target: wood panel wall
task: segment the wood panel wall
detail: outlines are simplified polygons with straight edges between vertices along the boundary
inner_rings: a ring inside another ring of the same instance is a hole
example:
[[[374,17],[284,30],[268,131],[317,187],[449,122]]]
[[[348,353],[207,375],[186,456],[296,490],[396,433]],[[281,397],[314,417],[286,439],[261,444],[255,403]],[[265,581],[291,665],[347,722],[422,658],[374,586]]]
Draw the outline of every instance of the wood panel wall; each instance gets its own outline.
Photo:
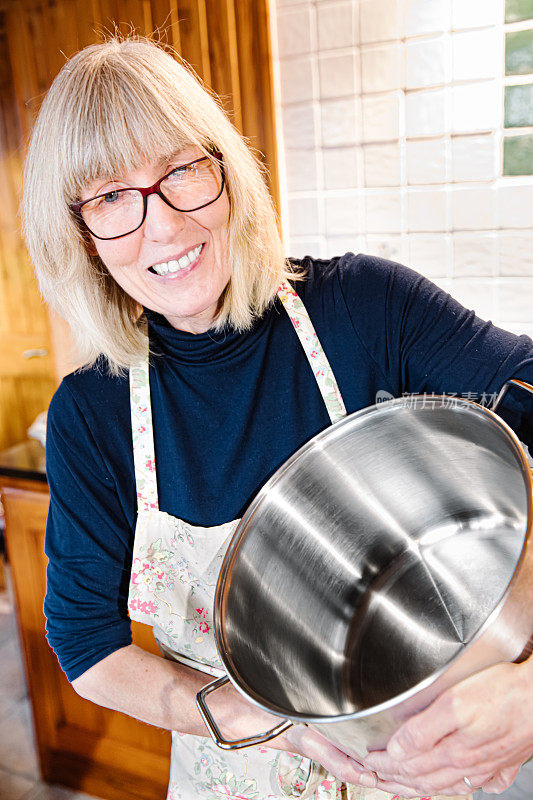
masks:
[[[0,205],[0,331],[6,351],[0,355],[0,449],[23,438],[34,416],[46,407],[59,377],[73,368],[68,345],[68,333],[54,315],[50,317],[41,302],[20,233],[17,209],[21,186],[21,166],[25,144],[45,92],[67,58],[86,45],[99,41],[116,30],[123,34],[133,31],[170,44],[191,64],[200,78],[220,96],[231,118],[262,158],[269,172],[271,193],[279,207],[279,196],[268,5],[268,0],[0,0],[0,183],[2,198]],[[42,354],[27,358],[28,350],[40,350]]]

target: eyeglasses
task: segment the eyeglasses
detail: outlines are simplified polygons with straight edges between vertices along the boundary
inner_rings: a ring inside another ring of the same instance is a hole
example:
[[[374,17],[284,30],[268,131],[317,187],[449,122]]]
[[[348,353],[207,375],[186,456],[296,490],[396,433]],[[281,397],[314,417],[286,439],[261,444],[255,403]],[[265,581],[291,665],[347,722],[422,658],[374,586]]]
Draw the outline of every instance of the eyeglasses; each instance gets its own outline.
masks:
[[[142,226],[146,218],[148,197],[152,194],[156,194],[169,206],[177,211],[186,212],[196,211],[213,203],[221,196],[225,183],[225,178],[221,153],[215,152],[211,157],[205,156],[183,165],[174,168],[148,188],[137,187],[113,190],[81,202],[70,204],[70,208],[91,234],[97,239],[108,240],[120,238],[134,232]]]

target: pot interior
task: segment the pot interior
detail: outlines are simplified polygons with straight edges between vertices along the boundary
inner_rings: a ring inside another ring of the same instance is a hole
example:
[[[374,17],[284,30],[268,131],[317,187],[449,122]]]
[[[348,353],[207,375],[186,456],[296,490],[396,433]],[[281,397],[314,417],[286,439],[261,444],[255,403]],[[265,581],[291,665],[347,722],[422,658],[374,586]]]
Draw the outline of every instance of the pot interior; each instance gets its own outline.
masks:
[[[295,718],[350,714],[393,699],[444,669],[472,642],[509,587],[524,546],[529,512],[529,478],[517,440],[495,416],[469,402],[457,401],[451,406],[429,405],[426,397],[392,402],[356,413],[318,435],[293,456],[268,482],[243,517],[224,560],[215,603],[217,644],[229,675],[249,697],[279,714]]]

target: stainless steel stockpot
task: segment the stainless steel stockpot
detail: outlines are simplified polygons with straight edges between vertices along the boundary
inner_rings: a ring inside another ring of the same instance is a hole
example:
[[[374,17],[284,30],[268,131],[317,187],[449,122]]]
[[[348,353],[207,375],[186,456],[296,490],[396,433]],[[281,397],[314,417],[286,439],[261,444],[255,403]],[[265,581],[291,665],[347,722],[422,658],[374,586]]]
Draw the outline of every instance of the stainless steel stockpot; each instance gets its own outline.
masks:
[[[218,650],[228,675],[205,687],[198,695],[198,706],[216,742],[228,750],[270,740],[296,722],[308,724],[352,756],[363,756],[370,749],[381,749],[399,725],[456,682],[497,662],[519,660],[527,655],[533,628],[533,558],[531,545],[532,483],[528,460],[515,434],[495,412],[467,400],[437,396],[416,396],[384,402],[353,414],[314,437],[288,460],[263,487],[242,518],[225,556],[215,594],[215,631]],[[206,696],[229,680],[251,702],[285,720],[266,734],[233,742],[224,738],[208,708]],[[519,381],[508,382],[517,385],[533,393],[533,388]]]

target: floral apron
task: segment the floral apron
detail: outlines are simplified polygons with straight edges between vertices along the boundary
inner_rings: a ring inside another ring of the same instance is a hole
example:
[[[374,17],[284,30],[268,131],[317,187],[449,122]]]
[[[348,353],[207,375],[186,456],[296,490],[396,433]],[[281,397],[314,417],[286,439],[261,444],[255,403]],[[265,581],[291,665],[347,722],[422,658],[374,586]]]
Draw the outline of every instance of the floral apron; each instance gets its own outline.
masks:
[[[128,598],[129,618],[152,626],[155,638],[164,656],[214,676],[224,675],[224,669],[217,652],[213,628],[214,592],[223,558],[239,520],[212,527],[194,526],[159,510],[150,396],[148,358],[130,370],[130,399],[138,512]],[[235,751],[222,751],[209,738],[172,732],[171,772],[167,800],[241,800],[292,797],[322,800],[384,800],[391,794],[342,784],[310,759],[261,746]],[[346,410],[334,376],[303,303],[289,284],[282,284],[277,294],[289,316],[309,361],[332,423],[345,416]]]

